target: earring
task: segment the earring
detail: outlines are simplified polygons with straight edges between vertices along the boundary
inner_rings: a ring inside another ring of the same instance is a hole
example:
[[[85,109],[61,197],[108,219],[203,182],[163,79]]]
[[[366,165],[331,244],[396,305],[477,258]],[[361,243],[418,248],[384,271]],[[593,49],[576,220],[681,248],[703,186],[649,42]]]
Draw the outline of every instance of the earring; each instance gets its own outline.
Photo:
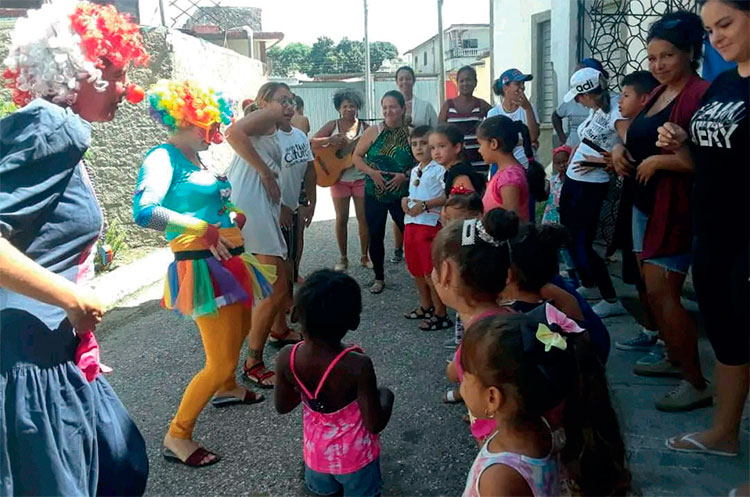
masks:
[[[493,419],[495,414],[494,412],[490,412],[488,408],[485,408],[484,413],[484,418],[489,419]]]

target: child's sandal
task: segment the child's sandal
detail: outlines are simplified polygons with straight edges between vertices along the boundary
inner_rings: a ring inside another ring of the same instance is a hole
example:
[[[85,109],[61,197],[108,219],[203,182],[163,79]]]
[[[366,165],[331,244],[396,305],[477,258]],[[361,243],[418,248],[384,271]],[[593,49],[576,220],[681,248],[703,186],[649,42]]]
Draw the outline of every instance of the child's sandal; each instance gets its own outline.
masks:
[[[409,320],[428,319],[432,317],[434,310],[433,306],[427,309],[420,306],[415,308],[408,313],[404,314],[404,317]]]
[[[420,324],[419,328],[424,331],[436,331],[446,329],[454,326],[454,323],[449,319],[447,314],[443,316],[432,315],[432,317]]]
[[[454,404],[463,403],[463,399],[456,396],[456,391],[452,389],[444,393],[442,397],[442,402],[446,404]]]

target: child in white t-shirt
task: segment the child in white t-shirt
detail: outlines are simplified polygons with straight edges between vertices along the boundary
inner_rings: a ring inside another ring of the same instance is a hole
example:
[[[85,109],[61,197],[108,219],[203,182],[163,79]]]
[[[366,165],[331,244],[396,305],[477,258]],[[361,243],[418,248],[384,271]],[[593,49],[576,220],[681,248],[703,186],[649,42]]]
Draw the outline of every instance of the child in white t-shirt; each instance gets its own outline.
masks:
[[[404,252],[407,268],[414,279],[420,298],[420,306],[405,314],[406,319],[421,319],[420,329],[427,331],[441,330],[453,326],[453,322],[448,318],[446,308],[435,292],[431,278],[433,267],[431,253],[432,242],[441,228],[440,219],[441,206],[446,202],[444,177],[446,171],[444,167],[431,159],[431,154],[428,138],[432,128],[428,126],[420,126],[411,131],[410,140],[412,152],[418,163],[411,170],[408,197],[402,198],[402,208],[406,215],[404,221]]]

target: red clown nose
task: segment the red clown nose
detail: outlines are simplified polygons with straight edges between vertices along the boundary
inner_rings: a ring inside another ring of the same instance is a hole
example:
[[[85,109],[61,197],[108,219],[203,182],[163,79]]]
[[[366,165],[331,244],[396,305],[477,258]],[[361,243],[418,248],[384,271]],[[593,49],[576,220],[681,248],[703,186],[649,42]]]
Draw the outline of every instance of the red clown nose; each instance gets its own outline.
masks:
[[[216,144],[222,144],[224,141],[224,136],[221,132],[217,131],[211,135],[211,143]]]
[[[134,105],[140,103],[144,99],[145,95],[145,90],[138,85],[130,83],[127,88],[125,97],[128,102]]]

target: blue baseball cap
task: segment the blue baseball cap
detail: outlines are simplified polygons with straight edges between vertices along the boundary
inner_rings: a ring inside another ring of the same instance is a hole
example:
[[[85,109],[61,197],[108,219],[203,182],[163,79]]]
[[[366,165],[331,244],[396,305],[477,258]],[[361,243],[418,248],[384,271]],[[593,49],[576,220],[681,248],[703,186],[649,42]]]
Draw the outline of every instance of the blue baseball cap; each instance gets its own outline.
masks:
[[[596,59],[590,58],[586,58],[581,61],[581,66],[594,69],[598,71],[607,79],[609,79],[609,74],[604,68],[601,62]]]
[[[503,72],[498,80],[502,86],[513,82],[522,82],[529,81],[533,79],[533,75],[529,74],[524,74],[519,70],[515,68],[511,68]]]

